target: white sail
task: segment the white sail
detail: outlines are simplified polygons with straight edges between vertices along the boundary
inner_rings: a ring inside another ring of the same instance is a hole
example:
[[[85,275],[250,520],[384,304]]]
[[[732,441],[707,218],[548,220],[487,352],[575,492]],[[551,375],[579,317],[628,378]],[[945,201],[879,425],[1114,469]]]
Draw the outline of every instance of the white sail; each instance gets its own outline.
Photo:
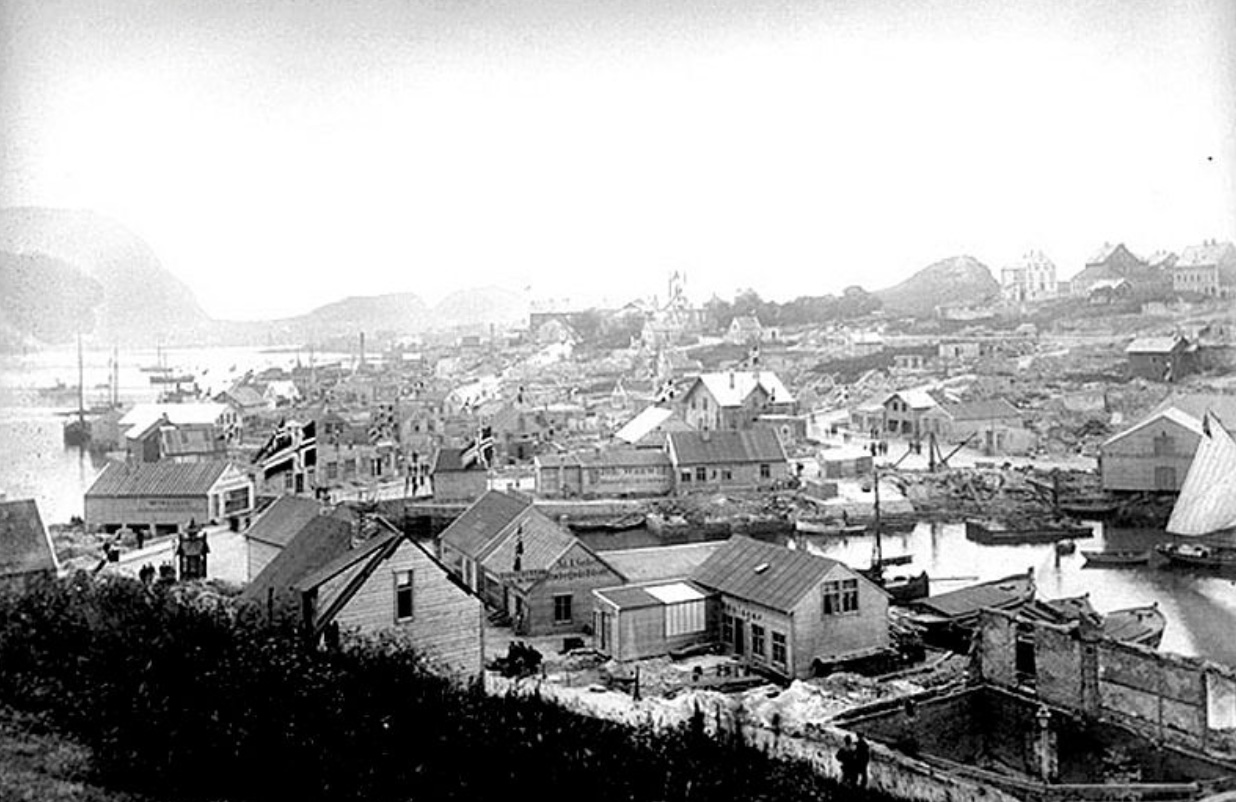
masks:
[[[1196,536],[1212,534],[1236,528],[1236,442],[1217,417],[1208,411],[1203,419],[1203,435],[1167,524],[1167,532],[1178,535]]]

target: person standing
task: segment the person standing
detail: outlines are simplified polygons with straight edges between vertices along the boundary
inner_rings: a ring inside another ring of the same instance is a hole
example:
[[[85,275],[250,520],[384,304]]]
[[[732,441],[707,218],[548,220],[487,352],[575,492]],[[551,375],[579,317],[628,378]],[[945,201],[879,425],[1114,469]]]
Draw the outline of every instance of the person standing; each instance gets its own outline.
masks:
[[[842,785],[847,788],[853,787],[855,778],[855,759],[856,755],[853,736],[848,735],[836,755],[840,770]]]
[[[868,781],[868,766],[870,759],[870,748],[868,743],[861,734],[854,749],[853,760],[853,772],[855,785],[859,787],[866,788]]]

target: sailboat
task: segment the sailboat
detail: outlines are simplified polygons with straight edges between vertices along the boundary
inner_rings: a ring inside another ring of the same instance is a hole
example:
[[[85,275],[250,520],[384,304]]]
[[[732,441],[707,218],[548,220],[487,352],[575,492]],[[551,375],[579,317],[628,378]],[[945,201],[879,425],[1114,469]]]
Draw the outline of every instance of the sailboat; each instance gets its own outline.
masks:
[[[930,583],[928,575],[925,570],[916,576],[887,576],[885,572],[888,566],[905,563],[904,558],[885,558],[882,548],[882,530],[879,491],[879,475],[876,467],[873,463],[872,483],[874,495],[873,500],[874,518],[871,528],[875,536],[871,565],[865,569],[857,569],[859,573],[883,588],[890,596],[894,602],[907,602],[926,597],[930,592]]]
[[[1178,538],[1172,542],[1158,545],[1155,550],[1171,564],[1207,568],[1236,568],[1236,443],[1228,430],[1214,413],[1208,410],[1203,417],[1200,442],[1168,521],[1167,531]],[[1190,542],[1180,542],[1179,537],[1198,539]]]
[[[91,438],[91,423],[86,420],[83,390],[83,361],[81,336],[79,332],[77,340],[78,382],[77,388],[78,404],[77,416],[65,423],[63,430],[64,442],[66,446],[79,447],[89,445]]]

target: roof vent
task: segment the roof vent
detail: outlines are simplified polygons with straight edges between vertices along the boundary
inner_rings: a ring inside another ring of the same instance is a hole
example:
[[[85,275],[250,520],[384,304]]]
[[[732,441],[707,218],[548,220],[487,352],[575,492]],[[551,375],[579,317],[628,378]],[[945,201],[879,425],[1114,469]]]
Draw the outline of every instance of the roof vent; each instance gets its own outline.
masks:
[[[769,563],[765,562],[759,564],[755,566],[754,570],[756,574],[761,574],[769,569],[770,565]]]

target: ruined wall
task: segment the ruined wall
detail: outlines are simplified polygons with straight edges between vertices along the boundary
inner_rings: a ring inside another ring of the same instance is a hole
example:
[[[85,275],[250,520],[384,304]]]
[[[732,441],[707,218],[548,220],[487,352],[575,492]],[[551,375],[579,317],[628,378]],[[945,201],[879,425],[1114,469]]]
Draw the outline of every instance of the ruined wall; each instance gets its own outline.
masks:
[[[1015,673],[1015,626],[1012,618],[1005,616],[989,616],[982,619],[979,632],[978,667],[982,679],[998,686],[1012,686],[1016,684]]]
[[[1035,629],[1036,689],[1039,698],[1051,704],[1072,709],[1083,709],[1087,708],[1083,687],[1083,673],[1082,644],[1068,629],[1040,626]]]
[[[1113,643],[1103,643],[1098,646],[1097,659],[1099,705],[1101,712],[1138,730],[1169,741],[1200,747],[1205,741],[1207,723],[1206,712],[1207,698],[1203,670],[1199,667],[1176,663],[1156,654]]]

